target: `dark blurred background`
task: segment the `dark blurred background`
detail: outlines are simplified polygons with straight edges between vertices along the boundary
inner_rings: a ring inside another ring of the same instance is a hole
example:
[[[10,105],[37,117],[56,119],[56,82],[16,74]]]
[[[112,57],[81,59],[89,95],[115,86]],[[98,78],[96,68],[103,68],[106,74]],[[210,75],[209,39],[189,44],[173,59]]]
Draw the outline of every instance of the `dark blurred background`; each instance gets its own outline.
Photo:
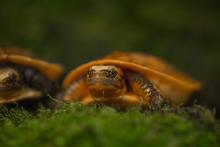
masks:
[[[194,96],[200,103],[207,105],[211,108],[216,108],[220,115],[220,96],[219,98],[220,87],[220,10],[219,6],[220,2],[216,0],[156,0],[139,0],[133,1],[123,0],[113,0],[109,1],[99,0],[80,0],[76,1],[64,0],[9,0],[5,1],[1,0],[0,5],[0,46],[15,46],[34,50],[42,58],[63,63],[66,67],[67,71],[74,67],[88,61],[104,55],[114,50],[143,51],[161,57],[204,83],[204,88],[200,95]]]

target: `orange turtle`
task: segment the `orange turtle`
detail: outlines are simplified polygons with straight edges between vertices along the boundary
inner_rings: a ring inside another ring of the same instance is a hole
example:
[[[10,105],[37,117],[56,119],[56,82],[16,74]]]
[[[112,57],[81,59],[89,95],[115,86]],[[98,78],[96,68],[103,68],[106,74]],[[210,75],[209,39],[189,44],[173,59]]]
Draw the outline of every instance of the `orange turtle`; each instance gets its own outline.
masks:
[[[20,49],[14,48],[0,48],[0,104],[14,102],[21,100],[28,99],[40,98],[46,94],[51,94],[55,91],[56,87],[55,81],[59,78],[63,71],[63,67],[57,64],[49,63],[45,61],[34,58],[29,52]]]
[[[64,80],[63,84],[64,94],[64,99],[67,101],[74,102],[78,101],[85,104],[99,103],[116,106],[136,106],[141,105],[153,109],[159,108],[164,102],[169,102],[173,105],[181,105],[187,102],[188,99],[192,92],[199,90],[201,86],[201,84],[182,73],[176,70],[170,65],[164,61],[156,57],[149,55],[138,53],[119,52],[115,52],[102,59],[90,62],[80,66],[69,73]]]

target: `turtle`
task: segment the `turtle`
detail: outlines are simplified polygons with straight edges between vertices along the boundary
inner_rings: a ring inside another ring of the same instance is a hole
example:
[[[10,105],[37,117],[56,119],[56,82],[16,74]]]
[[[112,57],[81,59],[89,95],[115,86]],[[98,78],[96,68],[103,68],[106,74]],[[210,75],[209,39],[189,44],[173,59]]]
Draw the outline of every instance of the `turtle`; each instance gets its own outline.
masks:
[[[59,64],[51,63],[41,60],[37,58],[31,53],[26,50],[12,47],[8,47],[6,48],[0,48],[0,104],[4,104],[17,102],[23,100],[38,99],[48,94],[52,95],[56,90],[57,86],[55,85],[56,81],[60,76],[63,72],[63,67]]]
[[[65,101],[72,102],[79,102],[84,105],[97,104],[101,104],[122,107],[127,107],[142,106],[151,109],[156,109],[161,108],[162,105],[167,104],[174,106],[179,106],[185,104],[188,100],[190,96],[194,91],[198,91],[201,87],[201,83],[191,78],[187,75],[181,72],[163,60],[150,54],[135,52],[118,52],[116,51],[100,59],[88,62],[70,71],[67,75],[63,82],[63,97]]]

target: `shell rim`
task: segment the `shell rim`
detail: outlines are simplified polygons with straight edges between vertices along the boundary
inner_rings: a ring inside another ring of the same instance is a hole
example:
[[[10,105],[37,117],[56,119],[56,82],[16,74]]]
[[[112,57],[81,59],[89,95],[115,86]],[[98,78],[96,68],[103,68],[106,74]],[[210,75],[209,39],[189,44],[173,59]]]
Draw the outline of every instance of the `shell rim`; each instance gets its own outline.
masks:
[[[49,79],[53,80],[57,80],[63,72],[64,69],[62,65],[53,63],[50,63],[43,60],[37,59],[22,55],[8,54],[3,54],[1,55],[0,56],[0,62],[5,62],[14,63],[18,65],[23,65],[34,68],[38,70],[43,74],[49,78]]]
[[[152,74],[156,76],[160,76],[164,78],[168,79],[181,86],[191,91],[195,91],[200,89],[202,86],[202,84],[200,82],[196,81],[185,75],[185,79],[179,79],[172,76],[150,68],[134,63],[119,60],[109,59],[100,59],[102,60],[97,60],[91,61],[76,68],[70,71],[69,73],[64,80],[62,85],[64,89],[68,88],[68,87],[72,82],[77,80],[80,77],[84,76],[89,68],[90,67],[94,65],[106,65],[111,64],[116,65],[120,67],[125,68],[139,72],[143,74],[143,75]]]

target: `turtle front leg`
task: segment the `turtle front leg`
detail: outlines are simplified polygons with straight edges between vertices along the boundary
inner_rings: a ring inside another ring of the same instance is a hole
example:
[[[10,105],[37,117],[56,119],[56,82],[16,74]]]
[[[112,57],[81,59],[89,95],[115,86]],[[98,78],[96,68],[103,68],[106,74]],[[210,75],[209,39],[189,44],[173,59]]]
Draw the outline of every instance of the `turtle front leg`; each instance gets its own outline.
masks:
[[[126,76],[131,88],[136,95],[140,97],[139,99],[142,99],[142,103],[143,105],[148,107],[153,110],[158,109],[161,107],[164,102],[164,98],[161,95],[156,87],[147,79],[141,75],[136,73],[130,72],[128,72]]]
[[[90,95],[87,96],[81,99],[81,104],[86,105],[96,104],[113,106],[120,107],[129,107],[138,106],[141,102],[142,101],[138,98],[139,97],[133,94],[124,94],[118,97],[106,98],[95,98],[94,96]]]
[[[89,95],[85,97],[83,97],[80,101],[80,103],[84,105],[90,105],[95,103],[95,102],[94,98],[90,95]]]

